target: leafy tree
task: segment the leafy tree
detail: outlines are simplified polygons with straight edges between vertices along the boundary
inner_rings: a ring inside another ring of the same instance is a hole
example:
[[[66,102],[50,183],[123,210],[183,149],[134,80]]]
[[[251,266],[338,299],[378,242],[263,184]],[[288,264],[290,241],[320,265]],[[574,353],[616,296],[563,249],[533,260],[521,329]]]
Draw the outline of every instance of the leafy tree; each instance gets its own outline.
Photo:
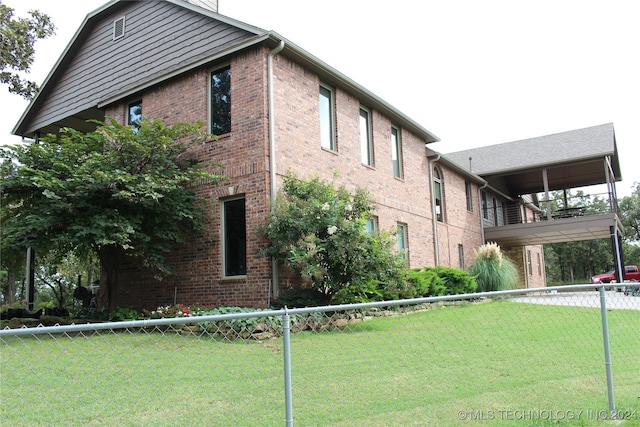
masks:
[[[28,73],[34,60],[34,45],[37,40],[47,38],[55,33],[55,28],[49,16],[38,11],[33,10],[29,11],[31,18],[13,18],[13,10],[0,2],[0,83],[9,85],[9,91],[22,96],[27,99],[33,98],[38,90],[36,83],[21,78],[19,73]]]
[[[625,237],[628,241],[640,243],[640,182],[634,182],[635,189],[630,196],[622,198],[619,204],[621,220],[622,223],[625,228]]]
[[[262,229],[269,243],[263,254],[273,256],[277,261],[289,267],[296,273],[311,280],[313,288],[333,298],[335,302],[382,300],[387,295],[392,294],[405,283],[406,265],[401,256],[394,251],[394,241],[388,232],[367,232],[366,223],[373,214],[373,205],[366,190],[358,189],[352,194],[342,186],[336,189],[332,184],[320,180],[316,175],[306,181],[298,179],[294,174],[289,173],[277,198],[273,211]]]
[[[2,249],[23,251],[28,246],[36,247],[37,253],[55,252],[61,254],[72,252],[81,257],[96,254],[105,274],[101,275],[101,292],[106,291],[109,304],[117,282],[118,265],[123,256],[132,256],[161,278],[171,273],[164,256],[184,240],[186,235],[202,228],[201,216],[203,207],[190,186],[195,180],[206,179],[217,183],[222,177],[208,172],[198,163],[190,148],[210,137],[202,132],[202,123],[166,125],[160,120],[142,120],[137,129],[119,124],[112,120],[107,124],[102,123],[96,131],[86,134],[65,127],[58,136],[49,135],[38,144],[24,144],[0,148],[3,181],[0,186],[2,201]]]

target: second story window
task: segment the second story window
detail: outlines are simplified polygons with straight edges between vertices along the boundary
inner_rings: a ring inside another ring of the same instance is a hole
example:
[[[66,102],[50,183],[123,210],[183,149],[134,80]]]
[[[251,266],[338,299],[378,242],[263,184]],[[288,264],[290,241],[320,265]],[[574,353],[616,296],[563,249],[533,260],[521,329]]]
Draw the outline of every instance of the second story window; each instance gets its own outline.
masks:
[[[472,185],[470,181],[465,181],[466,202],[466,205],[467,211],[473,212],[473,204],[472,189]]]
[[[210,133],[216,135],[223,135],[231,132],[231,93],[230,82],[231,74],[230,67],[226,66],[210,73]]]
[[[335,150],[334,123],[333,116],[334,118],[333,109],[333,94],[331,90],[321,85],[319,89],[319,99],[320,121],[320,127],[321,147],[331,150]]]
[[[401,138],[399,129],[395,127],[391,127],[391,150],[394,176],[398,178],[403,178],[402,159],[402,155]]]
[[[481,194],[482,210],[483,218],[485,219],[489,219],[488,212],[487,195],[485,191],[482,191]]]
[[[444,189],[442,173],[438,167],[434,167],[433,172],[434,186],[435,210],[437,220],[444,223]]]
[[[129,104],[127,114],[127,124],[134,127],[135,129],[139,129],[139,123],[142,118],[142,101],[140,100],[133,103]]]
[[[360,108],[360,118],[359,123],[360,135],[361,157],[361,162],[366,165],[373,166],[373,151],[372,146],[371,133],[370,112],[364,108]]]

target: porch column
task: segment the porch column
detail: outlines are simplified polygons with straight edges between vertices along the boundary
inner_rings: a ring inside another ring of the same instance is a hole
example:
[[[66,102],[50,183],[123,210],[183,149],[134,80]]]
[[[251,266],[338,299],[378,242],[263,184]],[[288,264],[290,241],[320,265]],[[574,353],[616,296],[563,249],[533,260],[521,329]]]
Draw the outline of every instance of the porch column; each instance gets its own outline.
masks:
[[[545,193],[546,205],[546,211],[547,220],[551,220],[552,218],[551,207],[549,193],[549,187],[548,182],[547,169],[543,167],[542,172],[544,189]]]

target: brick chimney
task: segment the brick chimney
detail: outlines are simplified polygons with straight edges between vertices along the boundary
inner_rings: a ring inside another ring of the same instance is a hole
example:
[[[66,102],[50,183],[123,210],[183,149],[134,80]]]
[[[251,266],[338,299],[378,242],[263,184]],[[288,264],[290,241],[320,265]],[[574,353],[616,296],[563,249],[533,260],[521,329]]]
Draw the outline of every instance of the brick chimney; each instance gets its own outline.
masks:
[[[218,0],[184,0],[192,4],[212,11],[217,13],[218,11]]]

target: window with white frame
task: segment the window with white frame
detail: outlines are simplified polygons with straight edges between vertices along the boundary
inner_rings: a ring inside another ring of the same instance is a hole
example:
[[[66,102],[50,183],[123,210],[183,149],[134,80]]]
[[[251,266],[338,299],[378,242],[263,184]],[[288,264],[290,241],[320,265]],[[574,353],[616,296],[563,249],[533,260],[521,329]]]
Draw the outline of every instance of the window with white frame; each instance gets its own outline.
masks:
[[[394,176],[398,178],[403,178],[402,146],[400,130],[396,127],[392,126],[391,129],[391,151],[393,168]]]
[[[444,189],[443,178],[441,170],[435,165],[433,170],[434,188],[435,208],[436,214],[437,221],[444,222]]]
[[[396,233],[398,253],[406,260],[408,259],[408,242],[407,225],[404,223],[397,223],[397,233]]]
[[[319,100],[320,122],[320,130],[321,146],[324,148],[335,151],[336,147],[335,145],[334,124],[334,108],[333,93],[331,89],[323,85],[319,85]]]
[[[360,118],[359,122],[360,136],[361,158],[362,163],[369,166],[373,166],[373,151],[371,135],[371,121],[370,114],[369,110],[364,108],[360,108]]]
[[[222,242],[223,246],[222,250],[224,271],[223,272],[224,277],[242,276],[246,275],[246,219],[245,200],[243,197],[224,200],[222,202]]]

